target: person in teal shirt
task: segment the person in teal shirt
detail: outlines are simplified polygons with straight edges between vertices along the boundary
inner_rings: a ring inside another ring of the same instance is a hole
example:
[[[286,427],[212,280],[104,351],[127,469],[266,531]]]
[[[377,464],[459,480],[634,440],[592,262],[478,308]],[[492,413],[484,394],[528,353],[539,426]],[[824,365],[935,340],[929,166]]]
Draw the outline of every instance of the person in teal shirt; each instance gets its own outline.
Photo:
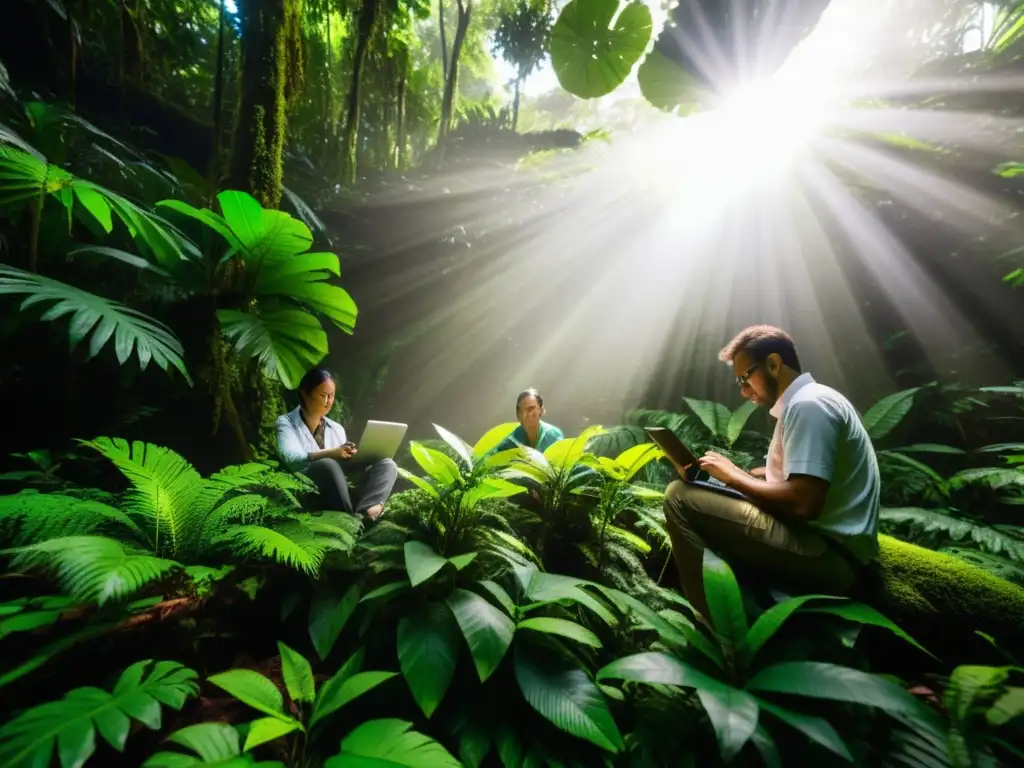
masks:
[[[536,389],[530,388],[519,393],[516,402],[516,415],[520,425],[498,445],[497,452],[523,446],[527,446],[542,452],[555,443],[565,438],[561,429],[542,420],[544,413],[544,399]]]

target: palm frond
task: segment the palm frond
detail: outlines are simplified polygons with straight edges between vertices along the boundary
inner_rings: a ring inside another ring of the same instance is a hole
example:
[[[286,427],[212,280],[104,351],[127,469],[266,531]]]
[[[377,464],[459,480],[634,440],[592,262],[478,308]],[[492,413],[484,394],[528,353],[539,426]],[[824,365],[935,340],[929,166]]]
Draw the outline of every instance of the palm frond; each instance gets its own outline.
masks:
[[[56,747],[62,765],[82,765],[94,754],[97,733],[115,749],[122,752],[134,720],[155,731],[161,724],[161,704],[179,711],[187,699],[198,695],[197,673],[176,662],[145,660],[132,665],[122,673],[112,693],[93,687],[83,687],[72,690],[61,699],[30,708],[0,728],[0,764],[7,766],[50,766]]]
[[[119,599],[136,592],[149,583],[158,579],[180,564],[173,561],[128,550],[117,540],[100,536],[69,536],[44,541],[31,545],[4,550],[5,554],[13,555],[12,566],[16,568],[39,568],[55,572],[63,590],[70,596],[80,602],[95,602],[102,605],[109,601]]]
[[[73,347],[90,336],[88,357],[96,356],[111,339],[118,360],[122,365],[134,354],[143,370],[152,362],[165,371],[175,368],[192,385],[184,362],[182,344],[165,325],[136,310],[81,289],[44,276],[12,267],[0,265],[0,295],[27,296],[20,304],[22,311],[37,304],[53,304],[41,316],[42,321],[52,321],[70,314],[69,335]]]
[[[16,546],[25,545],[57,537],[96,533],[126,528],[141,536],[141,532],[133,520],[118,509],[107,504],[65,495],[23,491],[17,494],[0,496],[0,534]]]
[[[175,555],[197,544],[194,538],[202,528],[196,522],[204,519],[209,511],[201,508],[198,503],[203,484],[201,476],[183,457],[168,448],[138,441],[129,444],[125,439],[101,437],[83,444],[96,450],[115,464],[133,486],[128,495],[129,501],[128,513],[144,518],[151,525],[152,547],[155,552],[167,551]]]
[[[22,202],[39,199],[41,195],[54,196],[67,210],[69,217],[76,212],[88,216],[108,233],[113,230],[113,217],[119,218],[140,250],[168,271],[178,269],[200,255],[196,248],[165,221],[114,192],[99,185],[80,179],[40,157],[10,146],[0,145],[0,204]]]
[[[323,539],[316,532],[295,521],[271,528],[263,526],[231,526],[218,539],[227,544],[237,555],[254,555],[274,561],[312,575],[318,574],[327,546]]]

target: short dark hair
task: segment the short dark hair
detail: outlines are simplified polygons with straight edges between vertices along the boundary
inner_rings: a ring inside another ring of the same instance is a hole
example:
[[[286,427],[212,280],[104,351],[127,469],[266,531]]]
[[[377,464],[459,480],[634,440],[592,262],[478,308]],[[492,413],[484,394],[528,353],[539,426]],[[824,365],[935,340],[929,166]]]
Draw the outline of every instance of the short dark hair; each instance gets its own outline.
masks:
[[[544,401],[542,396],[536,388],[527,388],[518,394],[516,402],[516,413],[518,417],[521,404],[524,399],[528,397],[534,397],[541,408],[544,406]]]
[[[334,375],[325,369],[320,367],[316,367],[311,369],[305,373],[299,383],[298,390],[303,393],[310,394],[326,380],[334,381]]]
[[[797,372],[801,372],[801,366],[793,339],[788,333],[776,327],[768,325],[757,325],[746,328],[734,337],[719,353],[719,360],[730,364],[740,352],[747,352],[753,363],[761,362],[774,353],[778,354],[784,364]]]

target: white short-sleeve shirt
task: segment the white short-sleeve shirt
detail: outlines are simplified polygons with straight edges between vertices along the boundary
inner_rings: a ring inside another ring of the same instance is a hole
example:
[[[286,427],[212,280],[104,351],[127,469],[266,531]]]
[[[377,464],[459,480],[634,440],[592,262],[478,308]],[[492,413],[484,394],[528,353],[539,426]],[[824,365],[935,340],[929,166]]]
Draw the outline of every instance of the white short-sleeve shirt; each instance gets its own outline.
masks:
[[[878,553],[877,533],[880,496],[880,479],[877,461],[872,444],[854,406],[839,392],[814,381],[810,374],[803,373],[790,384],[770,412],[779,420],[772,440],[766,464],[766,479],[770,482],[782,482],[792,474],[810,475],[830,482],[822,514],[809,524],[813,527],[839,540],[855,556],[866,563]]]

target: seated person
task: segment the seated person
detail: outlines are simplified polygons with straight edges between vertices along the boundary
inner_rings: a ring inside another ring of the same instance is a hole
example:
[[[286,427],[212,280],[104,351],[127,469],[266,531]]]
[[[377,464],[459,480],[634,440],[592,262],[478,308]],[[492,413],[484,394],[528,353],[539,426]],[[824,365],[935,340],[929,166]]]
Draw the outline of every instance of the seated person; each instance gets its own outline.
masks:
[[[541,419],[544,414],[544,399],[536,389],[530,388],[519,393],[516,402],[516,415],[520,425],[497,446],[497,451],[509,450],[524,445],[542,452],[553,444],[564,438],[564,434],[558,427],[548,424]]]
[[[287,468],[301,472],[313,480],[320,492],[320,507],[325,510],[339,510],[376,519],[381,515],[397,479],[397,466],[392,459],[384,459],[369,465],[361,465],[355,459],[357,452],[355,444],[347,441],[345,428],[326,416],[333,406],[336,388],[333,376],[323,368],[313,368],[302,377],[298,390],[301,405],[276,420],[278,454]],[[346,476],[361,473],[361,492],[357,502],[353,503]]]
[[[778,420],[768,453],[767,466],[747,473],[716,452],[709,452],[699,459],[700,469],[750,498],[749,502],[676,480],[667,487],[664,505],[667,528],[672,542],[673,555],[685,595],[706,622],[710,622],[703,582],[702,563],[705,546],[727,559],[736,558],[817,593],[846,594],[878,553],[877,533],[880,490],[879,470],[873,446],[853,405],[840,392],[815,382],[809,373],[803,373],[792,337],[772,326],[753,326],[741,332],[718,356],[732,366],[743,397],[767,409]]]

